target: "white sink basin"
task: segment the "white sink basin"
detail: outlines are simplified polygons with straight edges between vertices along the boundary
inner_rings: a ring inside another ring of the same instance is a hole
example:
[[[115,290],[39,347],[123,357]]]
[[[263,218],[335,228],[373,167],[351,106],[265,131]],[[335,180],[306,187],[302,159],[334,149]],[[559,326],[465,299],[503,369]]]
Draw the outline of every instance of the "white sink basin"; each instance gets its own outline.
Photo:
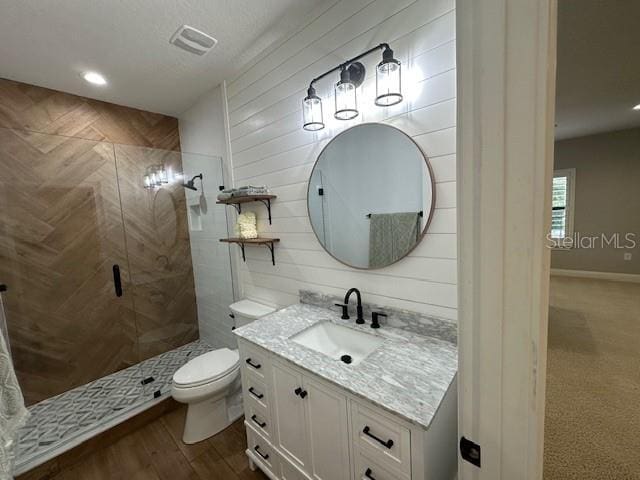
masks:
[[[353,365],[357,365],[384,342],[382,338],[329,322],[325,321],[316,324],[289,338],[299,344],[316,351],[336,360],[341,360],[343,356],[347,355],[351,357],[351,361],[344,361]]]

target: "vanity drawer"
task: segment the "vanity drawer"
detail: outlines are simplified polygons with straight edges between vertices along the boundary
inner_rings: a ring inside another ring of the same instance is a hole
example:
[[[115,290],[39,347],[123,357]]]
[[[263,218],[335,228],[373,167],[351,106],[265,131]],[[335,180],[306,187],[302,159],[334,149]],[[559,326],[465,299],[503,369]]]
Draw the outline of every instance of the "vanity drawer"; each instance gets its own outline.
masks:
[[[296,467],[290,463],[286,459],[282,458],[280,464],[281,462],[281,480],[309,480],[308,476],[302,472]]]
[[[366,407],[355,401],[351,401],[352,415],[353,437],[355,443],[354,450],[361,453],[369,458],[375,459],[376,463],[389,470],[400,473],[404,476],[411,477],[411,465],[410,430],[403,425],[394,421],[386,415]]]
[[[250,458],[254,459],[258,465],[266,467],[274,478],[277,478],[280,471],[280,460],[277,452],[269,442],[253,428],[250,424],[245,421],[247,436],[248,451],[250,452]]]
[[[267,409],[268,409],[270,403],[269,400],[269,392],[267,386],[254,375],[245,375],[244,381],[245,389],[245,397],[254,401]]]
[[[273,428],[271,419],[270,410],[258,402],[249,398],[245,394],[245,421],[271,441]]]
[[[270,380],[271,368],[271,364],[267,352],[266,352],[258,347],[250,346],[243,342],[240,346],[240,360],[243,373],[249,373],[254,375],[263,382]]]
[[[402,475],[393,473],[387,469],[383,467],[377,462],[358,451],[355,456],[355,480],[408,480],[409,477]]]

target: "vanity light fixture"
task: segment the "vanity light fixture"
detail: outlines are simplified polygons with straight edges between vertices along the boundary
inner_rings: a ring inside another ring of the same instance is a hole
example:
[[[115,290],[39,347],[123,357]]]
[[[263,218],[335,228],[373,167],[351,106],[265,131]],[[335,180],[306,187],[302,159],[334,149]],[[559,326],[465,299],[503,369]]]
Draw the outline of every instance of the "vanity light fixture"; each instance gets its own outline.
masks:
[[[383,52],[383,59],[376,68],[376,97],[375,104],[379,106],[389,106],[397,104],[401,102],[403,98],[401,91],[401,67],[400,62],[393,57],[393,51],[387,46]]]
[[[317,96],[314,88],[310,86],[307,92],[307,96],[303,101],[303,129],[310,131],[316,131],[324,128],[322,106],[321,99]]]
[[[145,174],[143,178],[143,184],[144,188],[148,189],[152,189],[163,185],[169,183],[170,179],[166,169],[164,165],[160,164],[161,165],[154,165],[147,167]]]
[[[390,106],[401,102],[403,98],[401,91],[401,63],[393,57],[393,52],[388,44],[383,43],[366,51],[327,71],[311,81],[302,105],[303,115],[303,129],[310,131],[316,131],[324,128],[322,101],[316,93],[314,86],[316,82],[334,72],[340,71],[340,79],[334,88],[335,100],[335,118],[341,120],[350,120],[356,117],[359,113],[357,106],[357,89],[364,80],[366,71],[364,65],[358,60],[378,50],[383,50],[382,61],[376,66],[376,93],[375,104],[379,106]]]
[[[350,120],[358,116],[356,86],[350,77],[349,68],[343,67],[340,76],[340,80],[335,86],[335,111],[334,115],[336,119],[343,120]]]

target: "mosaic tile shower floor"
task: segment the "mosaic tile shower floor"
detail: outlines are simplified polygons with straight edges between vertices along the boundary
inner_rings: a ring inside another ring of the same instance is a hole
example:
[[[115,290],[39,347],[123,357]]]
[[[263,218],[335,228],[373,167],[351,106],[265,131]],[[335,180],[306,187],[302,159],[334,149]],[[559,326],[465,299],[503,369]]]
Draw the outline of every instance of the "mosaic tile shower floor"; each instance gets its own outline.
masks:
[[[192,358],[214,349],[203,341],[198,340],[77,388],[35,404],[29,408],[31,416],[27,424],[20,432],[16,465],[18,471],[66,445],[71,441],[127,414],[132,410],[170,395],[171,382],[174,372]],[[143,384],[142,379],[153,377],[153,382]]]

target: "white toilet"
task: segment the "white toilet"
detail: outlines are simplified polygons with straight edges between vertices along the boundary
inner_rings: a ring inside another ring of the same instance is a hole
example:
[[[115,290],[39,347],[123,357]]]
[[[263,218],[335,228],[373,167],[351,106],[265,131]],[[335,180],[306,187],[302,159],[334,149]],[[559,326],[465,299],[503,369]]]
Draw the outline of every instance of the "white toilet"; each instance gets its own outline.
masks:
[[[242,408],[238,405],[241,398],[240,365],[238,351],[222,348],[201,355],[191,360],[174,373],[171,394],[176,401],[188,404],[188,407],[183,436],[184,443],[191,444],[202,441],[226,428],[242,414]],[[242,300],[229,306],[236,328],[245,325],[260,317],[272,313],[276,309],[248,300]]]

